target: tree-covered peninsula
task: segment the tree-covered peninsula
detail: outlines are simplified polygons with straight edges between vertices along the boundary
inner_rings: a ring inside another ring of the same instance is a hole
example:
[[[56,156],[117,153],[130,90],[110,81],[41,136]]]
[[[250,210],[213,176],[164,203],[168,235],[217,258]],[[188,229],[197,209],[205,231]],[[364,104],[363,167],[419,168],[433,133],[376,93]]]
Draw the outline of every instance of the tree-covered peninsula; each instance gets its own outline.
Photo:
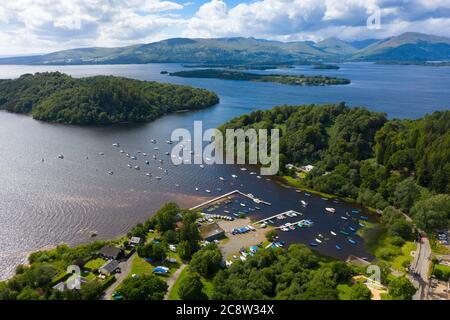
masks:
[[[191,78],[212,78],[226,80],[254,81],[259,82],[271,82],[292,85],[319,86],[328,85],[338,85],[351,84],[350,80],[341,78],[322,76],[291,75],[265,74],[260,74],[230,70],[208,69],[182,71],[171,73],[169,74],[172,76]]]
[[[230,128],[258,128],[281,128],[280,151],[280,168],[284,169],[283,175],[291,175],[295,184],[325,193],[353,199],[365,206],[382,210],[391,205],[395,206],[412,217],[420,229],[430,232],[444,229],[449,226],[450,188],[450,111],[438,111],[417,120],[387,120],[385,114],[369,111],[363,108],[350,108],[342,104],[328,105],[283,106],[266,111],[257,111],[234,119],[222,126],[222,130]],[[292,164],[298,168],[310,164],[314,166],[313,170],[299,174],[298,170],[287,170],[285,164]]]
[[[31,113],[35,119],[52,122],[84,125],[89,124],[107,124],[129,122],[140,122],[151,121],[165,114],[178,111],[200,109],[217,104],[220,100],[215,93],[202,89],[198,89],[193,87],[136,80],[111,76],[98,76],[78,79],[58,72],[26,74],[17,79],[11,80],[0,80],[0,109],[18,113]]]

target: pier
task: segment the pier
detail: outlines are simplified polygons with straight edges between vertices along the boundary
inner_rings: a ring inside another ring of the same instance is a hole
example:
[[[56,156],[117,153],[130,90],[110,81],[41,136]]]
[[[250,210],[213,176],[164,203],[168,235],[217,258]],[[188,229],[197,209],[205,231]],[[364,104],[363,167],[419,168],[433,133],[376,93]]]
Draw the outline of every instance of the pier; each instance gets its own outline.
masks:
[[[262,200],[253,196],[251,196],[242,192],[238,190],[234,190],[218,197],[212,199],[198,205],[189,209],[190,210],[195,210],[208,205],[215,202],[228,197],[235,194],[239,194],[248,198],[258,204],[263,204],[271,206],[271,203]]]
[[[285,216],[289,213],[294,213],[301,216],[304,214],[293,210],[289,210],[282,213],[277,214],[273,216],[266,218],[263,219],[253,223],[254,224],[261,224],[269,220],[274,219],[275,219],[280,216]]]

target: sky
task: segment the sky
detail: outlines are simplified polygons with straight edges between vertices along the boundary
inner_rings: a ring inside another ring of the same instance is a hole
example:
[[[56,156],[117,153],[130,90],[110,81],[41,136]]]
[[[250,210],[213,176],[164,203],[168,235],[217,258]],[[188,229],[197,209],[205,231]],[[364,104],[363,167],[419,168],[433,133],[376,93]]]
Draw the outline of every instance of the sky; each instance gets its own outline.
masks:
[[[312,40],[317,41],[330,37],[336,37],[348,41],[388,37],[409,31],[426,33],[450,37],[450,0],[0,0],[0,56],[44,53],[72,48],[97,46],[110,47],[152,42],[175,37],[200,37],[205,38],[242,36],[284,41]],[[367,25],[367,20],[380,23]]]

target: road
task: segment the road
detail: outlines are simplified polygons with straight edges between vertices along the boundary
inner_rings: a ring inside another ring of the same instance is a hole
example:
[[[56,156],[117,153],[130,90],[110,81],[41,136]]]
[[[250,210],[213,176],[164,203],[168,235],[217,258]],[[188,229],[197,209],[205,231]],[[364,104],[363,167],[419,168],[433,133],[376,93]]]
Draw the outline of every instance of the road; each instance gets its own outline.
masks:
[[[102,297],[102,300],[110,300],[112,299],[112,295],[120,285],[128,276],[131,271],[131,266],[134,259],[137,253],[133,253],[126,261],[120,263],[119,266],[122,272],[115,275],[116,279],[116,281],[110,286],[105,291]]]
[[[429,271],[431,256],[431,249],[429,239],[425,237],[422,238],[422,243],[418,243],[418,245],[415,258],[412,266],[414,271],[419,276],[412,277],[411,275],[411,279],[418,289],[416,293],[413,298],[415,300],[422,300],[426,298],[427,291],[428,285]]]
[[[165,294],[164,300],[167,300],[170,292],[173,286],[181,273],[185,268],[187,265],[188,264],[183,264],[168,278],[167,282],[168,288],[166,295]]]

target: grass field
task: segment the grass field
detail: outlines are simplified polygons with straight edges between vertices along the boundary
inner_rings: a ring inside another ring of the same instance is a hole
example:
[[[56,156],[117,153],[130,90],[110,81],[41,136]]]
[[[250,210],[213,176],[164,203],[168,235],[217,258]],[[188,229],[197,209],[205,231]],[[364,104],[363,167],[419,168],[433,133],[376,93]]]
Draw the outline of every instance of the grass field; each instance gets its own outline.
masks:
[[[183,279],[185,279],[189,272],[187,267],[182,271],[178,277],[177,281],[176,281],[168,295],[168,300],[181,300],[178,294],[178,292],[181,282],[182,284]],[[211,281],[208,280],[202,277],[202,282],[204,286],[203,292],[209,297],[212,295],[213,286]]]

